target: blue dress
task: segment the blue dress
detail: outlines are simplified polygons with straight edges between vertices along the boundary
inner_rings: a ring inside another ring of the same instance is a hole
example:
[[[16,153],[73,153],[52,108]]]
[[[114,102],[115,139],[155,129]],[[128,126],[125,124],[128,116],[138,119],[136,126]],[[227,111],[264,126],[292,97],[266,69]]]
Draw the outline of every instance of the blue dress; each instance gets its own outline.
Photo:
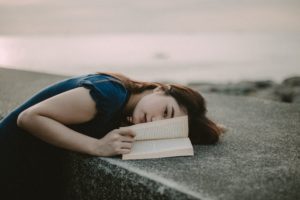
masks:
[[[84,87],[90,90],[90,95],[95,102],[98,113],[92,120],[84,123],[73,125],[68,125],[69,128],[92,137],[101,138],[110,131],[120,126],[121,114],[129,98],[130,94],[121,81],[109,75],[97,74],[89,74],[81,76],[72,77],[51,85],[37,93],[10,113],[0,121],[0,156],[1,161],[0,166],[0,195],[9,195],[10,199],[28,199],[24,197],[32,199],[60,199],[62,194],[64,176],[62,166],[64,155],[67,151],[61,148],[58,148],[37,138],[18,127],[16,122],[19,114],[24,110],[31,106],[60,93],[79,87]]]

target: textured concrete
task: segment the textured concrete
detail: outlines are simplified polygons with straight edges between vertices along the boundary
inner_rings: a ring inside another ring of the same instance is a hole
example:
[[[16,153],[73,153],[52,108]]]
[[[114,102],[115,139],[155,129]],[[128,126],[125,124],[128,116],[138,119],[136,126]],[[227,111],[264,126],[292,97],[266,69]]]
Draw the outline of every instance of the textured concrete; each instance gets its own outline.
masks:
[[[32,72],[28,72],[26,71],[5,69],[0,67],[0,117],[5,115],[19,104],[24,101],[36,92],[42,88],[50,84],[63,79],[65,77],[63,76]]]
[[[218,122],[226,125],[229,130],[218,145],[206,146],[195,146],[195,157],[180,157],[131,161],[122,161],[119,156],[111,158],[100,158],[71,153],[66,160],[66,173],[69,178],[66,188],[66,199],[182,199],[300,199],[300,164],[299,160],[300,132],[300,107],[295,105],[251,98],[216,95],[205,94],[208,104],[209,115]],[[9,110],[13,104],[7,104],[12,94],[14,102],[18,102],[26,96],[40,88],[45,84],[55,81],[63,77],[48,76],[40,74],[18,72],[19,78],[13,80],[6,78],[16,73],[0,69],[0,87],[1,101],[4,94],[6,103],[1,105],[0,110]],[[23,86],[24,92],[15,93]],[[27,90],[24,85],[32,88]]]

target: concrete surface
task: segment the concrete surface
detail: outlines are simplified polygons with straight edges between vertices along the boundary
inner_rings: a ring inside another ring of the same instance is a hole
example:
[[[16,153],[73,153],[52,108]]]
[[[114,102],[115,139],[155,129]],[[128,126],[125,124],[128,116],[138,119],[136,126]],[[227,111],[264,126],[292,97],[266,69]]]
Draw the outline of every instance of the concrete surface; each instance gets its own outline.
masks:
[[[195,146],[195,157],[180,157],[131,161],[122,161],[119,156],[108,158],[92,157],[74,153],[70,153],[66,163],[66,172],[69,177],[66,192],[66,199],[229,199],[300,199],[300,164],[299,160],[300,132],[300,108],[296,105],[274,102],[247,97],[237,97],[205,94],[208,104],[209,115],[218,122],[226,125],[229,130],[217,145],[207,146]],[[1,115],[6,112],[46,84],[63,78],[56,76],[0,69],[0,75]]]

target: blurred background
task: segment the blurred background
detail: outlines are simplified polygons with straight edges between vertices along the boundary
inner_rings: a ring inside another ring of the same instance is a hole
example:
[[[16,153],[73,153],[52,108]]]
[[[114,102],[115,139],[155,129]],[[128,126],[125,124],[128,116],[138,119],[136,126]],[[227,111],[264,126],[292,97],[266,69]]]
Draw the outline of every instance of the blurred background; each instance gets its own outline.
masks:
[[[201,81],[216,82],[220,83],[244,80],[268,80],[281,81],[290,76],[300,74],[300,1],[296,0],[154,0],[111,0],[107,1],[97,0],[0,0],[0,67],[45,72],[56,74],[74,75],[104,71],[122,72],[132,78],[149,81],[171,81],[185,83]]]

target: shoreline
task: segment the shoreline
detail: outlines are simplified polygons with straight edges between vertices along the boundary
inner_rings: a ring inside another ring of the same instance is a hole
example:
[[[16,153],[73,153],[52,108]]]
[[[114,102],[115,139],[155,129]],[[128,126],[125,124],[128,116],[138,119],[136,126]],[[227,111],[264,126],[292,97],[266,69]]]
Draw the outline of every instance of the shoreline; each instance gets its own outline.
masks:
[[[300,104],[300,76],[291,76],[278,83],[272,80],[267,80],[247,81],[247,80],[235,82],[230,82],[222,84],[205,82],[192,82],[186,85],[198,91],[206,93],[213,93],[217,94],[237,96],[254,97],[262,99],[280,102],[287,103],[295,103]]]

